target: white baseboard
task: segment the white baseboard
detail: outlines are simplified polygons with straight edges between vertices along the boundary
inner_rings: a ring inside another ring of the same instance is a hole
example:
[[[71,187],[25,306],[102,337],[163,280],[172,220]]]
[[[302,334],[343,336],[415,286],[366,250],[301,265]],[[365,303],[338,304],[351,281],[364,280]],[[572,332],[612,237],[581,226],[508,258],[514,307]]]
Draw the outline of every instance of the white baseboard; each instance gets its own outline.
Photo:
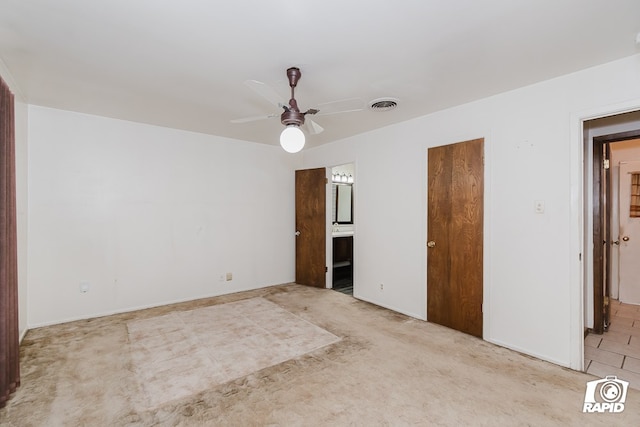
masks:
[[[502,342],[502,341],[489,338],[482,338],[486,341],[497,346],[501,347],[520,353],[524,355],[533,357],[540,360],[547,362],[570,369],[574,370],[567,361],[561,360],[523,348],[506,343]]]
[[[253,287],[244,287],[227,292],[221,293],[216,293],[168,301],[124,308],[120,309],[89,314],[81,316],[75,316],[59,320],[30,324],[28,329],[32,329],[60,324],[83,320],[93,319],[108,316],[142,310],[152,308],[198,300],[236,293],[260,289],[287,284],[291,282],[286,283],[268,285]]]
[[[363,297],[357,294],[354,288],[354,295],[353,293],[354,298],[364,301],[383,308],[417,319],[426,321],[426,317],[425,319],[424,316],[414,313],[397,308],[390,305],[383,304],[378,301],[371,300]]]

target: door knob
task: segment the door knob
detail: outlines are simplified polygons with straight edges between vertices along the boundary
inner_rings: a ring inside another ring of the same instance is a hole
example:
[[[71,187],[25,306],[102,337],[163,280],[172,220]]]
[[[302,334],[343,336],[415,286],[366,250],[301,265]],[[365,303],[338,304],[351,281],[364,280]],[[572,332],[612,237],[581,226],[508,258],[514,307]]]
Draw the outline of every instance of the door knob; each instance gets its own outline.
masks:
[[[625,242],[626,242],[630,240],[631,239],[627,236],[625,236],[621,239]]]
[[[436,242],[434,241],[428,241],[427,244],[428,247],[431,248],[435,247],[436,246]]]
[[[300,231],[296,231],[295,234],[295,236],[300,236],[301,232],[300,234]]]

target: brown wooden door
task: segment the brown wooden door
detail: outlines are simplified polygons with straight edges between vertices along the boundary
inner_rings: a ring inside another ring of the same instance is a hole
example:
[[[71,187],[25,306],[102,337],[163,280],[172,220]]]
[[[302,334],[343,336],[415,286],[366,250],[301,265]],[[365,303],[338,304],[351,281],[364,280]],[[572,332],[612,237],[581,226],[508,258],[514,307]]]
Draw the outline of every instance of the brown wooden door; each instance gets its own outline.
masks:
[[[610,157],[610,144],[606,141],[606,137],[598,137],[593,139],[593,182],[594,186],[593,201],[594,212],[593,217],[594,229],[593,233],[594,249],[594,319],[593,332],[600,334],[607,330],[610,320],[609,297],[610,293],[610,258],[611,254],[610,247],[610,216],[611,210],[610,203],[611,197],[610,184],[610,168],[608,164]]]
[[[610,321],[608,296],[609,298],[610,278],[609,274],[610,254],[609,238],[610,230],[610,220],[609,215],[611,211],[609,206],[610,196],[610,169],[608,163],[605,167],[610,151],[607,137],[598,137],[593,139],[593,210],[594,274],[594,317],[593,332],[601,334],[607,329]]]
[[[325,168],[304,170],[297,170],[295,175],[296,201],[296,283],[309,286],[326,288],[326,172]]]
[[[470,141],[428,149],[428,215],[427,284],[427,320],[439,324],[482,338],[483,324],[482,312],[483,284],[483,202],[484,192],[483,185],[484,169],[483,138]]]
[[[612,195],[611,190],[611,168],[609,167],[604,170],[603,183],[605,196],[604,209],[604,224],[603,228],[604,232],[605,249],[604,254],[605,259],[604,266],[604,307],[603,311],[604,323],[604,329],[607,330],[610,324],[610,305],[611,283],[611,276],[610,272],[611,266],[611,216],[612,209],[611,208]],[[607,160],[611,159],[610,143],[606,143],[604,149],[604,155]]]

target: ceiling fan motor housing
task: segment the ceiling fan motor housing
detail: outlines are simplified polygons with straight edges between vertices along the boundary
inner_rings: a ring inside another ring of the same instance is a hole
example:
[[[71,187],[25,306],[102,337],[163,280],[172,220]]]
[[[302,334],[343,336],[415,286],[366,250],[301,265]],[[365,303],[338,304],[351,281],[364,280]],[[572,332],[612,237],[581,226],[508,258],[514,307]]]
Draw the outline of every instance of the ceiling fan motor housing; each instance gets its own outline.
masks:
[[[301,72],[299,68],[295,67],[290,67],[292,68],[287,69],[287,76],[289,80],[289,83],[290,87],[295,87],[297,84],[301,76]]]
[[[292,110],[288,110],[281,114],[281,123],[286,126],[293,125],[299,126],[303,125],[305,120],[304,113],[297,111]]]

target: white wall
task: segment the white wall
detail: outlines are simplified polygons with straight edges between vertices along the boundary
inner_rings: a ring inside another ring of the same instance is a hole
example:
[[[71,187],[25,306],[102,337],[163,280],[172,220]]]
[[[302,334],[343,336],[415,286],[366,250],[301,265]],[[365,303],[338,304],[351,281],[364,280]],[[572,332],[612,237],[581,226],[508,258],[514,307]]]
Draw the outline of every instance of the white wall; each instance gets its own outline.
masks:
[[[18,268],[18,293],[19,305],[18,309],[19,319],[19,334],[21,341],[28,329],[27,312],[27,288],[28,284],[27,253],[27,234],[28,226],[27,213],[28,209],[27,200],[28,176],[27,177],[28,163],[27,151],[28,143],[28,108],[23,96],[2,60],[0,60],[0,75],[9,86],[14,95],[15,127],[16,159],[16,188],[17,218]]]
[[[582,239],[582,197],[582,139],[579,119],[583,112],[637,99],[640,106],[640,54],[622,60],[544,82],[312,149],[304,152],[304,167],[314,167],[344,163],[356,159],[357,182],[355,219],[358,235],[355,258],[355,296],[422,319],[426,318],[426,158],[427,148],[475,138],[485,137],[484,339],[566,366],[580,368],[582,363],[582,281],[579,254],[583,250]],[[543,200],[547,206],[544,214],[534,213],[535,200]]]
[[[28,322],[31,327],[278,284],[294,281],[294,171],[301,156],[293,156],[276,147],[34,106],[29,106],[29,251]],[[233,281],[218,281],[225,272],[233,272]],[[90,284],[90,292],[80,293],[80,283]]]

